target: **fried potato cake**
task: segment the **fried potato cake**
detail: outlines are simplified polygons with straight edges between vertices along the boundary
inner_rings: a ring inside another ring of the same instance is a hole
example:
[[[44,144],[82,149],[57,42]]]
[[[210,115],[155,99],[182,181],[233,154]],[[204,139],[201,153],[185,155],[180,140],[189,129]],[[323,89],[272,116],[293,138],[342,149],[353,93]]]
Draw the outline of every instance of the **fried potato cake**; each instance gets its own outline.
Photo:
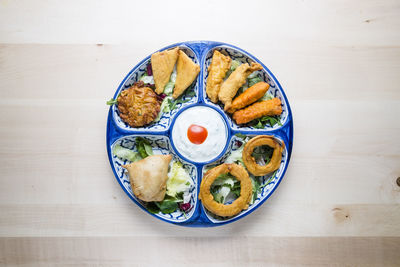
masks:
[[[257,102],[246,108],[234,112],[233,117],[237,124],[242,124],[247,123],[255,119],[260,118],[264,116],[269,116],[280,115],[282,112],[281,100],[278,98],[272,98],[274,99]]]
[[[239,88],[246,83],[246,79],[252,72],[263,69],[259,63],[252,62],[251,65],[247,63],[242,64],[234,70],[226,80],[222,84],[218,96],[219,100],[224,104],[224,109],[225,111],[229,109],[233,98],[236,94]]]
[[[164,199],[166,191],[166,183],[168,179],[167,172],[168,174],[168,167],[172,157],[171,155],[153,155],[145,158],[136,162],[126,165],[122,165],[123,168],[127,169],[129,177],[132,190],[135,196],[140,199],[147,202],[152,201],[161,201]]]
[[[179,47],[172,48],[174,49],[166,50],[161,52],[157,52],[151,55],[151,63],[154,80],[156,88],[156,93],[159,94],[163,93],[165,86],[169,82],[171,74],[173,71],[176,62],[178,58]]]
[[[208,76],[206,86],[206,92],[208,96],[212,102],[217,103],[218,99],[218,94],[220,90],[221,84],[222,84],[227,72],[231,65],[231,58],[228,56],[223,55],[223,54],[216,50],[214,51],[211,63],[208,69]]]
[[[228,217],[236,215],[243,210],[248,208],[249,203],[252,196],[252,183],[248,173],[245,168],[237,164],[222,164],[218,166],[213,168],[206,172],[201,182],[199,196],[199,198],[202,202],[205,208],[214,214],[219,216]],[[227,174],[225,173],[230,173],[237,178],[240,183],[241,189],[239,197],[230,204],[226,205],[215,201],[213,196],[210,191],[211,186],[216,179],[222,174]]]
[[[196,65],[182,50],[179,50],[179,55],[177,63],[177,74],[176,79],[175,86],[173,90],[173,98],[175,99],[177,98],[191,85],[198,75],[200,71],[200,67],[197,63]]]
[[[148,124],[152,122],[157,116],[160,110],[160,103],[154,91],[150,87],[145,87],[143,82],[141,81],[136,83],[131,87],[125,90],[123,90],[117,99],[118,103],[118,110],[119,110],[121,119],[132,127],[140,127]]]

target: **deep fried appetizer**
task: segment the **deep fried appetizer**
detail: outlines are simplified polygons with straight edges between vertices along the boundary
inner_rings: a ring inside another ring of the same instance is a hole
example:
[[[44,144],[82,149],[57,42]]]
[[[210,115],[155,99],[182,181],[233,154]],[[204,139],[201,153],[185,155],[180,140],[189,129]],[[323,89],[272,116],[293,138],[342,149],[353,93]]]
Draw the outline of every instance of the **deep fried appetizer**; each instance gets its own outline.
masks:
[[[200,187],[199,199],[201,200],[205,208],[211,212],[216,215],[225,217],[237,215],[239,213],[243,210],[248,208],[249,202],[252,196],[252,183],[250,178],[246,170],[242,166],[235,164],[222,164],[218,166],[213,168],[206,172],[202,180]],[[219,203],[215,201],[213,196],[210,191],[211,186],[216,179],[222,174],[227,174],[225,173],[230,173],[237,178],[240,183],[241,188],[240,195],[233,203],[227,205]]]
[[[248,63],[242,64],[233,71],[230,75],[223,83],[218,94],[219,100],[225,105],[224,108],[225,111],[229,109],[233,98],[236,94],[239,88],[246,83],[246,79],[252,72],[263,69],[259,63],[252,62],[250,67]]]
[[[193,82],[196,78],[200,71],[200,67],[197,63],[196,65],[182,50],[179,50],[179,55],[177,63],[177,74],[176,79],[175,86],[173,90],[173,98],[178,98]]]
[[[208,96],[212,102],[217,103],[218,99],[218,94],[220,90],[221,84],[222,84],[228,70],[229,70],[231,63],[231,58],[220,53],[219,51],[215,50],[213,54],[212,60],[210,65],[208,69],[209,74],[208,75],[206,87],[206,92]]]
[[[262,176],[277,170],[280,166],[283,151],[285,146],[284,143],[280,144],[273,136],[264,135],[260,135],[253,138],[247,142],[243,150],[242,155],[243,161],[246,167],[249,172],[256,176]],[[252,154],[255,148],[262,145],[266,145],[274,149],[273,152],[272,157],[269,163],[263,166],[258,164]]]
[[[156,88],[156,93],[159,94],[163,93],[164,89],[166,85],[169,81],[175,65],[176,61],[177,61],[179,48],[175,47],[174,49],[166,50],[161,52],[157,52],[151,55],[151,63],[154,80]]]
[[[271,116],[280,115],[282,112],[281,100],[278,98],[274,98],[270,100],[267,100],[255,103],[247,108],[236,111],[233,115],[233,119],[235,120],[237,124],[242,124],[247,123],[255,119],[260,118],[264,116]]]
[[[136,162],[126,165],[122,165],[123,168],[127,169],[129,175],[131,187],[133,192],[136,197],[142,200],[147,202],[152,201],[161,201],[164,199],[166,191],[166,183],[168,179],[167,172],[168,174],[168,167],[172,157],[171,155],[153,155],[145,158]]]
[[[249,88],[233,100],[231,107],[227,110],[230,114],[249,105],[255,102],[259,99],[262,98],[269,88],[269,84],[264,82],[260,82],[255,84]]]
[[[119,110],[121,119],[132,127],[140,127],[150,123],[156,118],[160,110],[160,104],[154,91],[150,87],[145,87],[143,82],[141,81],[136,83],[131,87],[127,89],[122,91],[118,98],[118,110]]]

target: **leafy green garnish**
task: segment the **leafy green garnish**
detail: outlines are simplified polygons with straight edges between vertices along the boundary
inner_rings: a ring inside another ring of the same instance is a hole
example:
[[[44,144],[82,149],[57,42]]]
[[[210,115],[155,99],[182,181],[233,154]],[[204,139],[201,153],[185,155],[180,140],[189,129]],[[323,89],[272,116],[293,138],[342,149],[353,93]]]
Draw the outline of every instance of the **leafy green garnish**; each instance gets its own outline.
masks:
[[[189,99],[178,99],[174,101],[173,100],[169,101],[168,106],[169,104],[169,110],[171,111],[175,109],[177,105],[178,104],[182,104],[187,102],[191,100]]]
[[[273,152],[273,148],[270,147],[266,145],[262,145],[255,148],[252,154],[252,155],[255,159],[257,163],[258,162],[262,159],[265,163],[265,164],[269,164],[268,163],[272,157]]]
[[[132,162],[134,162],[138,160],[140,160],[140,156],[135,152],[122,146],[117,144],[113,147],[112,154],[124,160],[128,160]]]
[[[137,137],[136,140],[136,144],[138,151],[138,152],[142,159],[146,158],[148,156],[153,155],[152,147],[151,146],[148,140],[145,139],[141,137]]]
[[[264,95],[260,100],[264,101],[265,100],[270,100],[274,98],[274,96],[270,93],[268,92],[264,94]]]
[[[210,188],[210,191],[214,198],[216,202],[224,204],[227,200],[229,195],[233,196],[237,198],[240,194],[240,183],[234,176],[229,173],[225,173],[227,174],[221,174],[213,183]]]
[[[147,202],[145,206],[146,206],[147,210],[152,213],[155,214],[159,213],[160,211],[165,214],[168,214],[173,212],[177,210],[178,208],[178,202],[180,202],[183,200],[166,195],[163,201],[157,202]]]
[[[235,136],[240,137],[238,138],[245,139],[246,137],[246,135],[240,133],[236,133]]]
[[[144,145],[145,151],[146,152],[148,156],[153,155],[153,151],[151,146],[145,143]]]
[[[193,97],[197,94],[196,93],[194,90],[190,90],[186,95],[186,97]]]
[[[164,200],[161,202],[155,202],[155,203],[158,207],[161,212],[165,214],[171,213],[178,209],[178,205],[177,202],[170,200]]]
[[[264,184],[259,187],[262,188],[266,186],[271,182],[272,182],[272,181],[275,177],[278,170],[276,170],[269,178]]]
[[[107,105],[111,105],[110,106],[118,103],[117,99],[114,99],[112,98],[106,102]]]
[[[264,116],[264,117],[254,120],[254,122],[252,124],[253,127],[259,129],[263,129],[267,124],[271,126],[272,127],[276,124],[280,125],[278,126],[282,126],[282,125],[280,121],[280,116]]]
[[[240,61],[236,60],[232,60],[230,68],[227,72],[225,78],[229,77],[231,73],[235,70],[236,70],[236,68],[242,64]]]
[[[118,99],[122,92],[121,90],[115,99],[113,98],[112,98],[108,101],[105,103],[108,105],[113,105],[118,103]]]
[[[151,213],[155,214],[159,213],[160,209],[159,208],[156,204],[156,202],[148,202],[146,205],[147,210]]]
[[[252,184],[252,199],[250,200],[250,204],[253,204],[256,200],[260,191],[261,191],[260,183],[258,177],[253,177],[251,178]]]
[[[258,77],[250,78],[247,79],[248,85],[250,87],[259,82],[262,82],[262,79],[261,78],[257,76]]]
[[[245,142],[243,142],[243,144],[238,149],[234,150],[231,151],[230,155],[226,158],[225,163],[234,163],[239,164],[243,166],[244,166],[244,164],[242,156],[243,151],[245,144]]]

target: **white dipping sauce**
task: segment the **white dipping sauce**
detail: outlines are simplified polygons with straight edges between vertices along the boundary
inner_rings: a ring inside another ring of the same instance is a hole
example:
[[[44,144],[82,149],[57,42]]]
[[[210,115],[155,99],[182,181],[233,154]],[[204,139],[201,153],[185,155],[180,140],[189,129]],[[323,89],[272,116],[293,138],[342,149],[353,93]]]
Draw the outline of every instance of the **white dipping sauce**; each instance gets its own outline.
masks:
[[[223,150],[227,141],[227,127],[223,118],[218,112],[211,108],[203,106],[195,106],[184,111],[176,118],[172,133],[172,139],[176,148],[183,156],[192,161],[197,162],[205,162],[211,160],[219,155]],[[192,124],[201,126],[207,129],[208,134],[206,140],[200,144],[195,144],[190,141],[187,134],[188,133],[188,129]]]

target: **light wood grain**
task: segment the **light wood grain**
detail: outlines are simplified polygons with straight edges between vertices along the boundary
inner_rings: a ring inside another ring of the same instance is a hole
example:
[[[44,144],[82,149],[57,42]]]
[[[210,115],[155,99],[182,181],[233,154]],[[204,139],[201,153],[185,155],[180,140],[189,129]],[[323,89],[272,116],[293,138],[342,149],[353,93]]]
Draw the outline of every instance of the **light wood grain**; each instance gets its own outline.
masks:
[[[203,266],[207,265],[230,266],[263,266],[267,265],[280,266],[319,266],[323,265],[338,266],[395,266],[399,261],[400,238],[373,238],[360,237],[326,238],[256,237],[252,238],[244,237],[211,238],[206,239],[200,238],[171,237],[167,238],[144,237],[126,238],[119,237],[113,238],[91,238],[71,237],[69,238],[4,238],[0,240],[0,247],[6,258],[2,263],[9,264],[44,266],[50,266],[55,262],[61,262],[65,265],[73,265],[86,266],[102,264],[100,266],[160,266]],[[379,251],[375,248],[379,246]]]
[[[149,3],[145,1],[2,1],[0,8],[0,266],[267,266],[399,266],[400,256],[400,188],[395,182],[400,175],[400,1],[257,1],[246,3],[239,1],[198,2],[168,1]],[[214,228],[187,228],[171,225],[152,218],[131,202],[116,182],[107,159],[105,143],[105,128],[108,109],[104,102],[112,96],[125,74],[143,58],[163,46],[180,41],[198,39],[219,40],[234,44],[254,54],[271,69],[282,85],[289,99],[294,116],[294,147],[290,165],[283,181],[271,198],[254,213],[232,224]],[[242,16],[239,11],[245,8],[251,11],[251,16]]]

